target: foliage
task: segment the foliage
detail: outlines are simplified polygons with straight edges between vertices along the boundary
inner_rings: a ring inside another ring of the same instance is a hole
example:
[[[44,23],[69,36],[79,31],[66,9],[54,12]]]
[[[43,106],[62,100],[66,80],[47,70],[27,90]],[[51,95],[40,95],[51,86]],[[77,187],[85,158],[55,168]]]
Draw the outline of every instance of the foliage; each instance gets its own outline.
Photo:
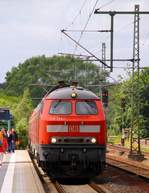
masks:
[[[3,91],[0,91],[0,107],[3,108],[9,108],[10,110],[10,112],[13,116],[13,110],[15,109],[19,99],[19,97],[11,96],[9,96],[3,93]],[[1,127],[3,127],[7,128],[7,124],[8,125],[6,121],[4,122],[5,121],[1,122],[3,121],[0,122]],[[14,121],[11,121],[11,126],[14,126]]]
[[[13,120],[11,123],[11,127],[15,127],[13,128],[17,131],[19,138],[19,139],[21,142],[20,146],[23,148],[27,145],[27,137],[28,119],[29,115],[32,110],[33,107],[32,106],[31,98],[29,93],[29,89],[25,89],[22,97],[9,96],[5,94],[1,91],[0,94],[0,107],[5,107],[9,108],[11,113],[13,116]],[[4,122],[3,124],[5,124]]]
[[[51,86],[56,85],[59,80],[64,80],[67,82],[71,82],[71,81],[76,79],[79,83],[80,86],[95,85],[99,84],[99,79],[104,81],[106,76],[104,72],[100,72],[99,68],[94,64],[92,63],[82,61],[78,59],[72,57],[56,56],[51,57],[47,57],[43,56],[34,57],[25,61],[24,63],[18,65],[18,67],[13,67],[11,71],[7,73],[6,77],[5,92],[11,95],[17,96],[22,95],[25,88],[30,88],[31,97],[34,98],[41,98],[45,93],[45,89],[49,90]],[[90,87],[93,88],[94,92],[98,92],[96,88]],[[38,87],[33,86],[32,84],[38,84]],[[41,85],[45,85],[44,90]]]
[[[22,148],[23,146],[24,148],[27,144],[27,137],[28,131],[27,133],[28,125],[28,119],[30,114],[32,110],[33,109],[31,100],[29,90],[28,88],[24,90],[24,92],[23,96],[20,101],[17,105],[13,113],[14,113],[14,116],[16,124],[16,129],[18,133]]]
[[[122,128],[130,128],[131,126],[131,113],[132,115],[131,102],[132,82],[132,78],[130,75],[129,78],[130,79],[121,81],[121,84],[118,84],[114,86],[110,89],[110,102],[109,107],[110,105],[110,111],[108,116],[109,118],[108,123],[109,121],[109,128],[117,134],[121,132]],[[135,99],[137,99],[136,94],[138,92],[140,99],[140,114],[139,119],[140,125],[139,125],[141,137],[149,137],[149,126],[148,128],[149,122],[149,110],[148,112],[149,106],[149,68],[146,68],[140,72],[140,83],[139,88],[136,80],[134,83],[134,86],[135,90],[134,95],[134,99],[135,109],[137,109],[138,101]],[[121,99],[125,97],[126,102],[126,106],[124,111],[122,111],[121,104]],[[136,73],[135,75],[135,81],[137,78]]]
[[[4,92],[0,91],[0,107],[7,107],[11,109],[14,109],[18,100],[18,97],[14,96],[10,96],[5,94]]]
[[[149,68],[145,68],[147,69],[142,70],[140,77],[140,81],[141,85],[140,90],[141,108],[141,112],[140,110],[141,116],[141,120],[142,126],[144,129],[144,131],[143,136],[145,137],[149,137]]]

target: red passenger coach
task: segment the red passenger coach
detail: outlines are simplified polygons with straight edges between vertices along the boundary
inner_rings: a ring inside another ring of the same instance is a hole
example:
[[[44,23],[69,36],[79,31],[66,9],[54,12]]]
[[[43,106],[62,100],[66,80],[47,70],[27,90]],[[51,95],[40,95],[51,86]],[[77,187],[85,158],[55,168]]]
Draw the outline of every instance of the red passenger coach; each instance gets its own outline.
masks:
[[[29,125],[29,145],[31,153],[37,158],[37,161],[40,166],[49,173],[50,173],[55,177],[65,177],[69,178],[74,177],[82,177],[89,178],[98,174],[104,169],[105,163],[106,137],[106,126],[105,117],[103,109],[101,100],[92,92],[81,87],[73,86],[64,86],[59,85],[44,97],[41,102],[33,112],[30,118]]]

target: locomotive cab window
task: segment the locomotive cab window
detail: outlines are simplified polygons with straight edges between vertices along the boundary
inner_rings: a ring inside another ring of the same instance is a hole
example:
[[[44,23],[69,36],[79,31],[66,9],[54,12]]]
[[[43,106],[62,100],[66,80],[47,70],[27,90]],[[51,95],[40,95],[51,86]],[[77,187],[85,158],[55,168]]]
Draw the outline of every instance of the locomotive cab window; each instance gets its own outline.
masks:
[[[55,101],[53,101],[51,105],[49,113],[52,114],[65,114],[63,115],[71,114],[72,110],[71,102],[67,101],[57,100]]]
[[[86,101],[82,101],[76,102],[76,113],[80,115],[82,114],[83,115],[93,115],[97,114],[98,110],[97,112],[97,107],[95,102],[94,101],[90,101],[84,100]]]

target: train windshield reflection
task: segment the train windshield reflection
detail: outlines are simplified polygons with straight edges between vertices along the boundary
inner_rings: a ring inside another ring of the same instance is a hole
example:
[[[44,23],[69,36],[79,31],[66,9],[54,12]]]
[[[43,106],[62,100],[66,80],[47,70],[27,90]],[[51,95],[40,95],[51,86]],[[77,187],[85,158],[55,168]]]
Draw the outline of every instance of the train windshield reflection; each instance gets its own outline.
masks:
[[[80,102],[76,102],[76,113],[80,115],[82,114],[87,115],[93,115],[97,114],[97,107],[95,102],[93,101],[78,101]]]
[[[64,101],[59,100],[52,102],[49,113],[52,114],[70,114],[72,111],[72,107],[71,102],[67,101]]]

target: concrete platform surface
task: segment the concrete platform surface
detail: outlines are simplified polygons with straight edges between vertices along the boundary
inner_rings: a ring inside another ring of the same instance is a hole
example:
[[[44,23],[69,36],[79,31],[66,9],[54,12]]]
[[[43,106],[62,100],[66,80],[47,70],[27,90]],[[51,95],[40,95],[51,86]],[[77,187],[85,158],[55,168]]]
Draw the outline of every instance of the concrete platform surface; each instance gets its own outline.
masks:
[[[37,175],[32,163],[27,151],[25,150],[16,150],[15,153],[4,154],[3,163],[1,167],[0,168],[0,193],[44,193],[44,190],[39,178],[38,175]]]

